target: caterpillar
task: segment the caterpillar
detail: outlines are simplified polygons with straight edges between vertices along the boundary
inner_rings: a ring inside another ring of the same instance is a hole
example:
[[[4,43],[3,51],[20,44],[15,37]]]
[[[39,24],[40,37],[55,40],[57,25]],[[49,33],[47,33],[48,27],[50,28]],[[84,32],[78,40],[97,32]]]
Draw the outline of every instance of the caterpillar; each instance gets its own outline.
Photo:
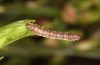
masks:
[[[74,34],[65,32],[61,32],[53,31],[45,29],[42,27],[36,24],[34,24],[31,22],[27,24],[27,28],[32,31],[36,34],[40,36],[47,37],[45,38],[58,39],[71,41],[75,41],[80,40],[80,35],[75,33]]]

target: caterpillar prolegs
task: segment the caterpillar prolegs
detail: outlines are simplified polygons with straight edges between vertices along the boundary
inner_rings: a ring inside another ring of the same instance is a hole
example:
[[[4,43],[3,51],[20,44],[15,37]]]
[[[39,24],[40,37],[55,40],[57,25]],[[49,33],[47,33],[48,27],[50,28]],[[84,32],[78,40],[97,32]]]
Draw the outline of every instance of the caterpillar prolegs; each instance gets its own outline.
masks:
[[[40,36],[46,37],[47,38],[56,39],[67,40],[72,41],[76,41],[80,39],[80,35],[78,34],[74,34],[65,32],[61,32],[53,31],[45,29],[40,26],[36,24],[34,24],[30,22],[30,23],[27,24],[27,28],[32,31],[36,34]]]

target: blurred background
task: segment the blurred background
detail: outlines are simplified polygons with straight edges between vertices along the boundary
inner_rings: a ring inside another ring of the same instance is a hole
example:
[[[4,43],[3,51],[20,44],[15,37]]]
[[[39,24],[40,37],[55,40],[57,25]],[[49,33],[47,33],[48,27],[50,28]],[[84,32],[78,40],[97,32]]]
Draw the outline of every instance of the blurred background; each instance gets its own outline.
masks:
[[[100,0],[0,0],[0,27],[1,27],[15,21],[27,19],[33,19],[37,21],[35,23],[41,26],[43,26],[47,29],[54,30],[58,31],[65,32],[77,33],[81,35],[81,40],[74,42],[67,41],[63,40],[58,40],[45,38],[38,36],[32,36],[18,40],[19,41],[14,42],[1,50],[0,51],[0,56],[5,56],[4,59],[0,60],[0,65],[100,65],[100,23]]]

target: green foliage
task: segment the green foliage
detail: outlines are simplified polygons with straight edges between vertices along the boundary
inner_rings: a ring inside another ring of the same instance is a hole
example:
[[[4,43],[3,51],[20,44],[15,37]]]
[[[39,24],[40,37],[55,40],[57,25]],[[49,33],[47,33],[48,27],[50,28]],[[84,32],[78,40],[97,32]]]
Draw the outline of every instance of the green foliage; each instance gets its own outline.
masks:
[[[1,60],[5,57],[3,55],[1,58],[0,56],[0,60]]]
[[[35,22],[35,20],[20,20],[22,21],[18,21],[5,26],[1,28],[0,29],[0,49],[9,44],[12,42],[13,42],[21,38],[32,35],[32,33],[28,30],[26,26],[27,24],[27,23],[31,22]]]

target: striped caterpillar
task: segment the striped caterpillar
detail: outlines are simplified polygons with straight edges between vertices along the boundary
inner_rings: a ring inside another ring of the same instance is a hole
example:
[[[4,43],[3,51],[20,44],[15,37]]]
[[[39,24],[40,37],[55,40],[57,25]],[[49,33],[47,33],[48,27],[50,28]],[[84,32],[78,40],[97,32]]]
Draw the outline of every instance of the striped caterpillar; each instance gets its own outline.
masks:
[[[47,38],[56,39],[67,40],[72,41],[76,41],[80,39],[80,35],[79,34],[75,34],[63,32],[51,31],[43,28],[36,24],[34,24],[30,22],[30,23],[27,24],[27,28],[35,33],[40,36],[46,37]]]

